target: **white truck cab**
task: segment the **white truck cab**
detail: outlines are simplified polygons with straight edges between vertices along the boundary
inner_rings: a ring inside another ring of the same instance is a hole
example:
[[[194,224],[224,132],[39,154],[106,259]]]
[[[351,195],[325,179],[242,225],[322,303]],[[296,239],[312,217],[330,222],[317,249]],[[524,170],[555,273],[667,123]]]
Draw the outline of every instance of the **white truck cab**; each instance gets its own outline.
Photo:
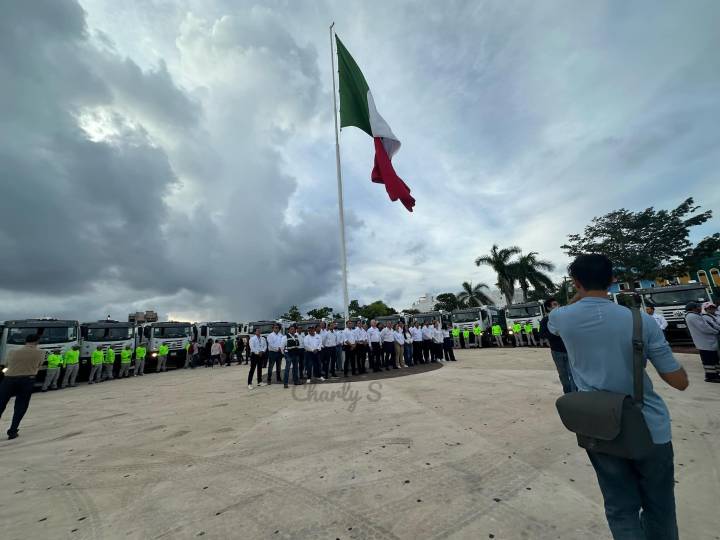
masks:
[[[233,340],[239,335],[239,327],[237,322],[215,321],[213,322],[201,322],[193,324],[193,339],[197,342],[199,347],[204,347],[210,338],[215,342],[219,340],[224,341],[229,339]]]

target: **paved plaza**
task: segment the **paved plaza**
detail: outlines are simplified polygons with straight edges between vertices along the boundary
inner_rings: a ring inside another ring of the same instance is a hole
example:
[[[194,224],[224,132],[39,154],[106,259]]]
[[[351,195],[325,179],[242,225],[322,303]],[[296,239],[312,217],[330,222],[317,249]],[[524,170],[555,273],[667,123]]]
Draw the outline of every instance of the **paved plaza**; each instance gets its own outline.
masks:
[[[553,403],[561,390],[548,349],[458,350],[458,362],[431,370],[391,372],[389,377],[357,379],[347,386],[341,382],[284,390],[280,384],[247,391],[247,366],[172,372],[35,395],[17,441],[0,440],[0,515],[5,539],[255,539],[410,539],[429,538],[478,539],[610,539],[595,478],[586,456],[558,420]],[[671,409],[674,431],[679,525],[682,538],[718,539],[717,506],[720,499],[720,386],[704,383],[698,355],[680,354],[692,382],[684,394],[669,388],[653,374],[654,382]],[[9,421],[7,411],[2,423],[3,432]]]

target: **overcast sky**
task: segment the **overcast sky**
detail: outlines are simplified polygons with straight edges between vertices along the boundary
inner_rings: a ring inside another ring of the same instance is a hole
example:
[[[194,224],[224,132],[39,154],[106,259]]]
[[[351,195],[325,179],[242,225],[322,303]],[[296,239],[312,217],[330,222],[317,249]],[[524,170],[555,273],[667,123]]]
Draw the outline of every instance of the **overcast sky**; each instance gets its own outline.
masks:
[[[720,56],[720,3],[713,1],[659,2],[355,1],[127,0],[37,0],[3,2],[0,32],[0,319],[44,316],[124,319],[131,310],[156,309],[165,317],[195,320],[246,320],[279,316],[289,305],[341,307],[341,291],[328,26],[334,19],[338,33],[364,72],[379,110],[404,144],[393,164],[418,201],[413,214],[388,199],[383,187],[369,182],[373,158],[372,139],[356,128],[341,132],[349,256],[350,296],[366,303],[381,298],[400,310],[425,292],[458,291],[462,281],[495,283],[491,270],[475,268],[473,260],[496,243],[536,251],[558,265],[558,279],[568,261],[558,246],[595,216],[618,208],[673,207],[687,197],[720,214]],[[719,230],[717,217],[693,232],[693,240]]]

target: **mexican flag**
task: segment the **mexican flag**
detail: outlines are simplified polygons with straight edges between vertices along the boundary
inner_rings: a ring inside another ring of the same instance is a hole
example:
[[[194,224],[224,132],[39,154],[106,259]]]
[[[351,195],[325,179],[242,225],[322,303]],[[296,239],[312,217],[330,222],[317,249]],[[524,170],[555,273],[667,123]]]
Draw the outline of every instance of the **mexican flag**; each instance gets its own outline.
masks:
[[[391,160],[402,144],[376,109],[372,94],[360,69],[339,38],[335,36],[337,45],[340,103],[340,127],[354,126],[360,128],[373,138],[375,149],[375,163],[370,177],[373,182],[384,184],[391,201],[399,200],[411,213],[416,200],[410,195],[410,189],[400,177],[395,173]]]

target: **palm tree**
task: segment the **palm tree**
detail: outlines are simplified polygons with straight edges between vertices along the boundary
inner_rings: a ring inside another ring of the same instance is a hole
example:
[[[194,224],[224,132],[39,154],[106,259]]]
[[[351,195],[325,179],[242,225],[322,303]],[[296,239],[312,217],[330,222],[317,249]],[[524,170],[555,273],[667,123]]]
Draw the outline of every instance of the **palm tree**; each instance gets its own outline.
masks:
[[[481,256],[474,261],[477,266],[488,265],[497,273],[497,285],[506,300],[508,306],[512,304],[515,288],[515,284],[516,278],[513,273],[513,267],[510,259],[515,255],[521,252],[520,248],[516,246],[500,249],[497,245],[493,245],[489,255]]]
[[[462,290],[456,295],[460,306],[475,307],[485,304],[492,304],[492,299],[484,293],[482,289],[490,289],[485,283],[480,283],[474,286],[473,287],[472,282],[462,282]]]
[[[528,291],[531,285],[537,291],[552,291],[554,288],[554,284],[551,278],[542,271],[553,271],[555,267],[551,262],[537,259],[538,252],[531,251],[527,255],[520,254],[519,259],[510,265],[510,272],[518,282],[523,294],[523,301],[528,302]]]

